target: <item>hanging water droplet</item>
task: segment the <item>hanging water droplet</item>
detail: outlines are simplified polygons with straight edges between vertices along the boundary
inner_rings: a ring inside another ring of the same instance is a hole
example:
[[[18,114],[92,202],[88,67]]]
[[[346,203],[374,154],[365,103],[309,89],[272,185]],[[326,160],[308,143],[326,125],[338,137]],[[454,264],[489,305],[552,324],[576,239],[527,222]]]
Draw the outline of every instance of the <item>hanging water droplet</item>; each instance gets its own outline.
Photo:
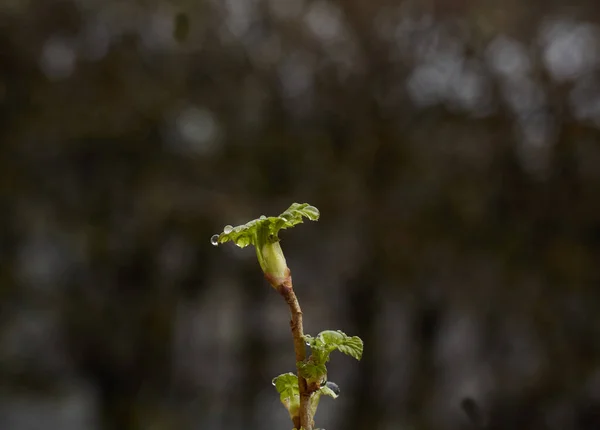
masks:
[[[218,246],[219,242],[218,244],[219,235],[217,234],[216,234],[212,236],[210,240],[212,245],[214,246]]]
[[[238,247],[243,248],[249,245],[250,243],[250,238],[242,235],[235,239],[235,243]]]
[[[224,232],[225,234],[229,234],[233,231],[233,227],[230,225],[226,225],[224,228]]]
[[[325,385],[330,389],[337,395],[339,396],[340,392],[340,389],[338,385],[330,381],[328,381]]]
[[[275,386],[276,386],[276,383],[277,377],[276,377],[272,379],[272,385]]]

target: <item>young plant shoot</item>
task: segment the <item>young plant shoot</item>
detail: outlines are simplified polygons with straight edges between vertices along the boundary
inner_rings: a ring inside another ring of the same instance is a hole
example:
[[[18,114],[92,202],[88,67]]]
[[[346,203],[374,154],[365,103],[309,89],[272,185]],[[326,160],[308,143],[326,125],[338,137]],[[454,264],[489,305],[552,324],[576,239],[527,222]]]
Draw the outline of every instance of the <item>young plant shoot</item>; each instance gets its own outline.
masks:
[[[280,400],[288,412],[296,430],[314,430],[314,418],[321,395],[326,395],[336,399],[339,394],[339,388],[335,383],[328,381],[326,364],[332,351],[337,350],[360,361],[363,350],[363,341],[356,336],[350,337],[340,331],[325,330],[314,337],[304,334],[303,329],[302,311],[293,288],[291,274],[281,247],[278,234],[280,230],[290,228],[303,222],[303,217],[313,221],[319,220],[320,213],[317,208],[306,203],[302,204],[294,203],[285,212],[275,217],[262,216],[243,225],[235,227],[229,225],[225,226],[223,232],[212,236],[211,243],[216,246],[231,241],[241,248],[251,245],[255,247],[258,261],[266,279],[270,284],[285,300],[289,307],[291,315],[291,328],[294,344],[296,363],[296,373],[285,373],[274,378],[272,382],[280,395]],[[310,354],[307,358],[306,346],[310,346]]]

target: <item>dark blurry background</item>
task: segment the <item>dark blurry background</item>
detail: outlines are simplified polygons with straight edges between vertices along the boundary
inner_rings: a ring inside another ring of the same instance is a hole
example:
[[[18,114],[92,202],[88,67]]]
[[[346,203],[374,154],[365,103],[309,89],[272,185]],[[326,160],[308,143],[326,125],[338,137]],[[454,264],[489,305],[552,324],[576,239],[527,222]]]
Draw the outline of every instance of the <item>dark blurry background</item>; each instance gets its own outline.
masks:
[[[330,430],[474,429],[460,405],[467,396],[477,402],[489,429],[600,429],[600,7],[596,1],[506,0],[138,0],[1,0],[0,15],[0,430],[186,430],[291,429],[291,424],[270,381],[275,375],[293,370],[294,360],[286,305],[263,279],[253,250],[210,246],[210,237],[227,225],[282,212],[291,202],[309,202],[321,209],[322,219],[283,233],[283,246],[304,311],[307,333],[336,328],[365,339],[365,355],[360,364],[340,354],[332,357],[329,377],[342,387],[340,399],[323,398],[316,423]]]

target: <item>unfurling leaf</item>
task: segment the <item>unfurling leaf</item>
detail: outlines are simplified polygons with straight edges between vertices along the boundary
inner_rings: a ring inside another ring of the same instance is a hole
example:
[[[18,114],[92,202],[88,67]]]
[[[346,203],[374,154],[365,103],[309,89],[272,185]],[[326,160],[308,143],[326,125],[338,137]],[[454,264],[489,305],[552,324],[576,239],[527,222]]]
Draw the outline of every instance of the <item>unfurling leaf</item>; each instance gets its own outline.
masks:
[[[299,397],[299,392],[298,379],[296,375],[292,373],[287,373],[275,377],[272,382],[276,389],[280,395],[280,399],[285,408],[287,409],[292,420],[298,415],[300,402]]]
[[[245,224],[234,227],[230,225],[225,226],[222,233],[213,235],[210,242],[216,246],[230,241],[243,248],[249,245],[255,245],[258,260],[261,268],[274,287],[282,283],[289,274],[285,258],[280,246],[278,234],[280,230],[290,228],[302,222],[304,217],[314,221],[319,219],[319,212],[317,208],[306,203],[293,203],[288,209],[278,216],[274,217],[262,216]]]
[[[335,349],[358,360],[362,359],[363,347],[363,342],[359,337],[355,336],[350,337],[338,330],[339,331],[323,331],[318,336],[322,341],[326,347],[328,349],[332,351]]]
[[[311,348],[312,354],[312,360],[316,363],[325,363],[329,360],[329,356],[332,351],[337,349],[341,352],[354,358],[360,361],[363,351],[363,342],[359,337],[355,336],[350,337],[341,331],[336,331],[328,330],[322,332],[315,338],[305,334],[304,339]]]
[[[308,384],[316,383],[320,385],[322,381],[324,381],[327,375],[327,369],[324,363],[316,364],[310,361],[306,362],[298,362],[297,367],[299,371],[301,376],[306,379]]]
[[[270,241],[274,241],[277,237],[279,230],[290,228],[298,224],[303,222],[303,216],[313,221],[319,220],[320,213],[317,208],[306,203],[301,204],[297,203],[293,203],[289,208],[278,216],[274,217],[261,216],[260,218],[252,220],[245,224],[234,227],[226,225],[222,233],[213,236],[211,242],[216,245],[225,243],[231,241],[242,248],[251,244],[257,246],[261,246]]]

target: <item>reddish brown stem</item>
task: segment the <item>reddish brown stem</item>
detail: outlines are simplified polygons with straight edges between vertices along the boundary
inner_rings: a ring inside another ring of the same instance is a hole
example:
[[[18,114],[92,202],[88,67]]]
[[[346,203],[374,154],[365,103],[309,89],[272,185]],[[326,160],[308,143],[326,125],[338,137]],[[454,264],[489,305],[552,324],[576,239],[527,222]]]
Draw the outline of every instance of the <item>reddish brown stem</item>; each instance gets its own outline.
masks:
[[[291,315],[291,319],[290,324],[293,338],[295,353],[296,363],[304,361],[306,357],[306,345],[304,340],[302,312],[297,298],[293,289],[291,274],[288,268],[287,270],[286,277],[284,281],[277,285],[273,285],[285,300],[289,307]],[[300,401],[300,407],[299,416],[294,421],[294,425],[296,429],[313,430],[313,419],[310,414],[310,398],[311,394],[308,388],[306,380],[298,373],[298,378]],[[271,279],[267,278],[272,285]]]

